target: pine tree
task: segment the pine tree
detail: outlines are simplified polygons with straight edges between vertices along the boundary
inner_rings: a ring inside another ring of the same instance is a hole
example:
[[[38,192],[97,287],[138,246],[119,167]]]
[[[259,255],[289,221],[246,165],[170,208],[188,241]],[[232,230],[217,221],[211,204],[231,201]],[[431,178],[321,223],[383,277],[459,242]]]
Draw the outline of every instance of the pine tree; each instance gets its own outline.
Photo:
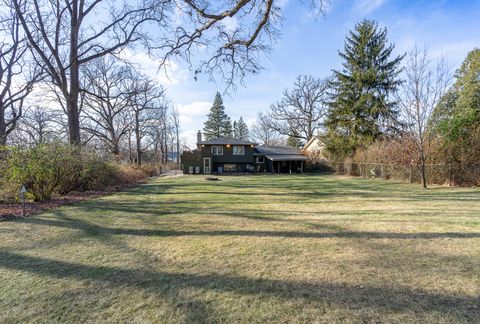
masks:
[[[240,117],[238,121],[234,121],[233,126],[234,124],[234,138],[242,140],[248,140],[249,138],[249,130],[247,125],[244,121],[242,117]]]
[[[338,53],[344,62],[342,71],[334,71],[334,79],[331,84],[333,89],[329,112],[326,123],[327,133],[325,140],[327,148],[333,155],[339,158],[353,155],[356,149],[363,145],[367,145],[385,133],[396,130],[398,123],[398,116],[397,103],[391,98],[401,83],[399,76],[401,71],[400,64],[404,55],[389,59],[395,46],[387,43],[387,29],[379,29],[376,22],[369,20],[364,20],[356,25],[354,31],[350,31],[346,39],[343,52]]]
[[[233,138],[238,139],[239,137],[238,130],[238,126],[237,121],[234,121],[233,124]]]
[[[227,117],[223,125],[223,132],[222,136],[224,137],[228,137],[232,138],[233,136],[233,129],[232,125],[231,118],[227,116]]]
[[[217,92],[212,106],[208,115],[207,121],[204,124],[203,133],[207,141],[214,138],[225,137],[232,137],[232,127],[230,117],[229,118],[225,112],[225,109],[222,98],[219,92]]]
[[[480,127],[480,49],[476,48],[469,52],[465,60],[455,74],[456,80],[449,92],[443,97],[441,102],[437,109],[438,116],[436,122],[439,123],[441,131],[451,143],[460,140],[468,138],[472,133],[472,129]]]

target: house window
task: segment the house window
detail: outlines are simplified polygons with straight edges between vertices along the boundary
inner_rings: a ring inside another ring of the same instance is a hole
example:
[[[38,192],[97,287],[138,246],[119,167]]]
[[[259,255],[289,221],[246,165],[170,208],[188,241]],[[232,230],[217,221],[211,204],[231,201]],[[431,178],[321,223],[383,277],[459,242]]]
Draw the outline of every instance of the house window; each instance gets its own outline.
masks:
[[[212,146],[212,155],[223,155],[223,146]]]
[[[265,162],[265,158],[262,156],[257,156],[256,159],[256,163],[260,164]]]
[[[244,155],[245,153],[244,146],[233,146],[233,155]]]
[[[224,171],[227,172],[233,172],[237,171],[237,165],[235,164],[224,164],[223,167],[224,167]]]

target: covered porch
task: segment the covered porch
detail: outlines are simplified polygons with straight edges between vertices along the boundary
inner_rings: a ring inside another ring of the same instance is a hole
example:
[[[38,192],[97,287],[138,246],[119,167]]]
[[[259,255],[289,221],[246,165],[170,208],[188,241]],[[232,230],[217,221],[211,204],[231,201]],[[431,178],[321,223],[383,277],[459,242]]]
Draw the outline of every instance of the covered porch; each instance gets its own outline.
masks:
[[[304,162],[307,158],[303,156],[299,155],[265,155],[266,165],[266,172],[275,173],[303,173],[304,166]]]

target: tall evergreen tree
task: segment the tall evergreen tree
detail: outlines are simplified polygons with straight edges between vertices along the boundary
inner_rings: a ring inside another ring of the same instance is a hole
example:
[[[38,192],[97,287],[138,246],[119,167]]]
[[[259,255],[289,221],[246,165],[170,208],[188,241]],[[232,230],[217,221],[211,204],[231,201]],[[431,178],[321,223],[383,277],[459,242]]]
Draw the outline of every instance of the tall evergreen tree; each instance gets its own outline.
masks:
[[[225,108],[223,104],[223,100],[219,92],[217,92],[212,106],[208,115],[208,118],[204,125],[203,133],[206,139],[209,140],[214,138],[225,137],[232,137],[232,129],[231,120],[225,112]]]
[[[237,139],[239,138],[238,133],[238,126],[237,121],[233,121],[233,138]]]
[[[249,138],[249,130],[247,125],[244,121],[242,117],[240,117],[238,121],[234,121],[233,126],[234,124],[234,138],[244,140],[248,140]]]
[[[459,163],[474,164],[478,164],[478,154],[480,151],[480,48],[476,48],[469,52],[465,60],[455,74],[455,81],[452,87],[443,97],[440,103],[436,108],[435,117],[434,121],[440,134],[446,139],[445,146],[449,161]]]
[[[379,29],[376,21],[364,20],[356,25],[354,30],[350,32],[346,39],[343,52],[338,53],[344,62],[342,71],[334,71],[334,79],[332,83],[332,99],[326,123],[327,133],[325,140],[327,148],[333,155],[340,158],[353,155],[358,147],[372,142],[386,132],[395,130],[398,119],[397,103],[392,98],[401,82],[399,75],[401,71],[400,64],[404,55],[391,59],[394,44],[387,44],[387,29]]]
[[[449,92],[443,97],[441,102],[437,109],[440,129],[445,136],[452,142],[468,137],[471,133],[472,128],[480,127],[480,48],[476,48],[470,51],[459,69],[455,73],[455,82]]]

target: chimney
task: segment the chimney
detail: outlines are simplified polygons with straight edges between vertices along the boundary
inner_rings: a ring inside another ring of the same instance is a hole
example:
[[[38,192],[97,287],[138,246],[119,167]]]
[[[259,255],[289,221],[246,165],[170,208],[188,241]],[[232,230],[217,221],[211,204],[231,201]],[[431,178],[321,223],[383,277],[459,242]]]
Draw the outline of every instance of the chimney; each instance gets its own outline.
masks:
[[[200,130],[198,130],[197,135],[197,143],[198,145],[201,141],[202,143],[202,134]]]

